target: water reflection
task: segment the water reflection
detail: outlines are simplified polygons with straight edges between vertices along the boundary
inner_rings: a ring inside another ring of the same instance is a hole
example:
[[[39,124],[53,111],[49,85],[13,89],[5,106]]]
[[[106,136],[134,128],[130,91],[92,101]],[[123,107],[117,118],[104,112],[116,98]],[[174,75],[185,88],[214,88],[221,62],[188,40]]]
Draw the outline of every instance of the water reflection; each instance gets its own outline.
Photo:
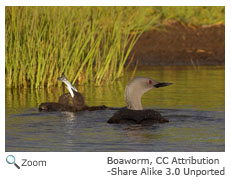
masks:
[[[104,111],[73,113],[64,112],[60,113],[39,113],[37,108],[41,102],[54,101],[58,102],[58,97],[67,90],[63,87],[61,88],[39,89],[23,89],[19,90],[13,89],[6,89],[6,150],[9,151],[224,151],[224,133],[225,127],[224,123],[225,97],[225,80],[224,67],[201,67],[195,70],[191,67],[151,67],[138,69],[135,76],[146,76],[162,82],[173,82],[174,84],[170,86],[151,90],[143,96],[142,101],[143,107],[157,109],[169,119],[171,123],[154,126],[126,125],[110,125],[106,123],[108,119],[115,111]],[[128,72],[118,81],[114,84],[109,86],[96,87],[92,85],[79,86],[78,89],[86,98],[87,105],[105,105],[115,107],[121,107],[125,106],[124,95],[124,87],[130,79],[131,72]]]
[[[144,107],[181,108],[193,108],[207,110],[213,110],[215,109],[224,110],[225,100],[225,78],[224,67],[203,67],[203,66],[196,70],[191,67],[161,67],[143,68],[136,72],[136,76],[146,76],[161,81],[173,82],[174,84],[170,86],[162,88],[154,89],[143,95],[142,102]],[[19,109],[26,109],[29,107],[37,107],[41,102],[58,101],[58,97],[63,93],[68,91],[63,87],[61,88],[35,89],[23,89],[19,90],[13,89],[6,89],[6,105],[7,113]],[[127,74],[114,84],[109,86],[96,87],[93,85],[89,86],[87,85],[78,87],[79,91],[84,95],[88,104],[93,105],[105,104],[109,106],[118,107],[125,106],[124,95],[124,89],[127,83],[130,79],[130,71]]]

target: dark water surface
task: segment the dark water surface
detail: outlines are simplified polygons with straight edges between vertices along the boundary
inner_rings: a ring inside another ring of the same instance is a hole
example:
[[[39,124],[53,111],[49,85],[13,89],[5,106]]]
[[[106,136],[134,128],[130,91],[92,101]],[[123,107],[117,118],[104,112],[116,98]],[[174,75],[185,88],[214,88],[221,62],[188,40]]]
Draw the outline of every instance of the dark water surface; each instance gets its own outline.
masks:
[[[150,77],[159,81],[169,82],[173,82],[175,85],[151,90],[144,95],[142,99],[143,107],[150,108],[160,111],[170,122],[165,124],[149,126],[118,124],[108,124],[107,120],[112,116],[115,111],[111,110],[90,112],[86,111],[77,113],[63,112],[40,113],[37,108],[41,102],[53,101],[57,102],[58,98],[64,91],[67,92],[64,88],[42,89],[38,90],[25,89],[21,90],[10,89],[6,89],[6,151],[87,151],[191,151],[195,152],[204,151],[225,151],[225,72],[224,67],[199,67],[197,70],[192,67],[169,67],[154,67],[142,68],[137,71],[135,76],[143,76]],[[113,107],[121,107],[125,106],[124,95],[124,88],[131,76],[131,72],[127,72],[122,78],[113,85],[100,87],[91,86],[79,86],[78,89],[86,98],[86,102],[90,105],[100,105],[104,104]]]

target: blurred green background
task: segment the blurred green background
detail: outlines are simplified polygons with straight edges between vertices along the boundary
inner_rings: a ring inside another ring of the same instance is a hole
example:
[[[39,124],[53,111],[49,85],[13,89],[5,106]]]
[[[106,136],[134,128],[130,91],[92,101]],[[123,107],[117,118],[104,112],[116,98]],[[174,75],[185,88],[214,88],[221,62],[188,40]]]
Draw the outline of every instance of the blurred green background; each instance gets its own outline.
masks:
[[[126,70],[125,63],[132,48],[143,32],[152,29],[161,29],[164,25],[165,21],[171,19],[191,25],[200,25],[225,24],[225,7],[6,7],[5,34],[5,56],[6,54],[5,69],[6,73],[5,78],[7,88],[27,88],[41,88],[62,85],[55,80],[64,72],[72,83],[78,82],[79,84],[92,83],[99,86],[106,83],[113,82],[120,77],[124,75],[124,71]]]

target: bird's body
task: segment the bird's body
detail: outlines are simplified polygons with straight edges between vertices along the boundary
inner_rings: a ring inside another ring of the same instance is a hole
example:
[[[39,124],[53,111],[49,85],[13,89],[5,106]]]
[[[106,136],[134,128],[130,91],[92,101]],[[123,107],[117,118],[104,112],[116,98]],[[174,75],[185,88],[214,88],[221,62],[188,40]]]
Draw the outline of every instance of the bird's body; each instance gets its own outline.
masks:
[[[70,93],[65,93],[60,96],[59,99],[58,103],[54,102],[48,102],[40,104],[39,109],[39,111],[43,111],[47,112],[54,111],[64,111],[75,112],[87,110],[91,111],[98,110],[104,110],[109,109],[109,108],[103,105],[101,106],[96,106],[90,107],[87,105],[86,105],[84,96],[67,80],[64,74],[62,76],[57,79],[65,83],[69,92]]]
[[[43,112],[47,112],[60,111],[67,111],[67,110],[71,112],[73,112],[73,108],[66,105],[60,104],[61,103],[51,102],[44,102],[46,103],[41,103],[39,106],[39,111]]]
[[[71,94],[72,93],[66,93],[64,94],[59,97],[59,103],[65,106],[70,108],[71,107],[72,112],[82,111],[83,110],[87,110],[88,106],[85,104],[85,100],[84,96],[80,93],[75,91],[71,91],[73,92],[73,98]]]
[[[136,124],[148,124],[165,123],[169,121],[166,118],[162,117],[160,113],[156,111],[150,109],[142,110],[135,110],[125,109],[121,109],[112,116],[108,121],[108,123],[117,123]]]
[[[125,98],[127,105],[127,109],[124,109],[120,110],[113,115],[108,121],[108,123],[123,123],[144,124],[151,124],[168,122],[168,120],[162,117],[160,113],[156,111],[152,110],[143,110],[141,99],[142,95],[153,88],[157,88],[167,86],[173,84],[171,83],[161,83],[151,79],[152,78],[140,77],[136,77],[128,83],[125,89]]]

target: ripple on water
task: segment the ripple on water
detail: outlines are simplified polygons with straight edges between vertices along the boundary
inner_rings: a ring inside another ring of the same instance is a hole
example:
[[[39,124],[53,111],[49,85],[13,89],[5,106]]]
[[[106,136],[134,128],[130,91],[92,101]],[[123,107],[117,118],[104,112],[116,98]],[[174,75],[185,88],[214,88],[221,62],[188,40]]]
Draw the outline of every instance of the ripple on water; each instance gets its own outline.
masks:
[[[165,124],[148,126],[120,124],[108,124],[107,120],[112,116],[115,111],[108,110],[102,111],[72,113],[68,112],[59,112],[39,113],[37,107],[41,102],[52,101],[57,101],[59,96],[64,92],[64,89],[54,89],[24,90],[20,91],[13,89],[6,89],[6,151],[115,151],[190,151],[194,152],[205,151],[225,151],[225,102],[224,67],[204,67],[202,66],[195,70],[191,67],[152,67],[140,69],[136,72],[136,76],[147,76],[159,81],[168,82],[173,82],[173,85],[165,88],[154,89],[148,92],[143,96],[142,101],[144,107],[156,109],[171,121]],[[125,106],[124,95],[124,88],[130,77],[129,71],[121,80],[110,86],[97,87],[93,86],[81,86],[77,88],[81,91],[86,98],[86,102],[90,105],[106,105],[114,107],[121,107]]]

